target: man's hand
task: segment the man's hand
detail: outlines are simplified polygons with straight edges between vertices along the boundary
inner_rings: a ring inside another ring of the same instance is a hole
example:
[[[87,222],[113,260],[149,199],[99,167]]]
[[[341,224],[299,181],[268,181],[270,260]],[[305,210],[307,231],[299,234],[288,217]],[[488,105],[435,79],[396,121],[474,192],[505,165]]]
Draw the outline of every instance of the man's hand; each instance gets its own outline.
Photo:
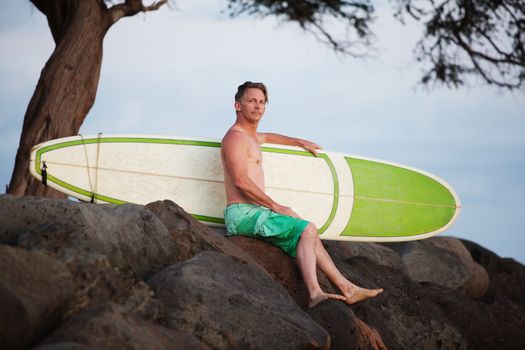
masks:
[[[319,156],[317,150],[321,149],[320,146],[312,142],[305,140],[282,135],[278,134],[270,133],[257,133],[257,139],[259,144],[266,143],[270,143],[287,145],[300,147],[311,153],[315,156]]]
[[[270,209],[279,214],[286,215],[300,219],[302,219],[298,214],[289,207],[287,207],[282,205],[276,204],[276,205]]]
[[[317,157],[318,155],[317,149],[318,150],[322,149],[320,146],[312,142],[304,140],[303,139],[300,146],[304,149],[308,151]]]

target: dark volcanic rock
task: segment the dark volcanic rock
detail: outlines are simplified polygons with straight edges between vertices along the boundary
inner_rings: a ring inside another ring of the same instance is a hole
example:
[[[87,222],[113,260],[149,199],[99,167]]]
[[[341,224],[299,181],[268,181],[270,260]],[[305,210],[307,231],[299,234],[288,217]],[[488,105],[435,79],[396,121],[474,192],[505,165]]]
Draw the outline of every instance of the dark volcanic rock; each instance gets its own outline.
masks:
[[[267,275],[251,265],[221,253],[211,252],[201,252],[191,259],[166,268],[155,276],[149,283],[167,311],[167,325],[171,328],[190,332],[214,348],[221,349],[247,348],[252,349],[282,349],[327,348],[330,341],[328,334],[305,313],[299,307],[284,289]]]
[[[74,314],[83,309],[109,299],[122,304],[135,313],[147,315],[155,312],[150,289],[139,277],[145,277],[171,263],[176,252],[176,248],[173,238],[161,221],[145,207],[137,205],[98,205],[60,200],[52,200],[34,197],[17,197],[5,195],[0,197],[0,241],[28,249],[41,251],[64,262],[72,273],[75,285],[75,297],[66,314]]]
[[[96,252],[107,257],[111,266],[121,269],[129,269],[140,277],[147,276],[172,262],[172,257],[176,251],[176,246],[172,237],[164,225],[156,216],[143,206],[130,204],[120,205],[99,205],[73,202],[65,200],[53,200],[31,197],[18,197],[3,195],[0,201],[0,242],[4,244],[16,245],[55,252],[60,259],[64,260],[80,251]]]
[[[43,336],[59,324],[73,294],[73,283],[71,275],[64,264],[41,253],[28,251],[0,244],[0,342],[2,349],[24,349],[33,342]]]
[[[450,288],[454,290],[462,291],[472,296],[479,297],[485,292],[488,285],[488,275],[483,275],[480,282],[474,282],[479,279],[480,273],[476,272],[474,264],[481,270],[483,269],[472,260],[468,261],[465,256],[469,252],[465,251],[458,254],[459,246],[451,247],[451,242],[435,241],[431,239],[420,241],[416,241],[388,244],[400,254],[408,274],[413,281],[418,282],[430,282]]]
[[[502,258],[491,251],[471,241],[463,240],[463,242],[472,255],[473,259],[485,268],[489,274],[490,280],[489,288],[482,300],[487,303],[492,303],[494,302],[503,304],[509,302],[515,305],[522,310],[523,318],[525,318],[525,266],[510,258]]]
[[[189,349],[204,350],[210,348],[190,334],[172,330],[156,325],[126,312],[123,307],[111,302],[107,302],[88,309],[77,315],[58,329],[44,340],[42,344],[48,346],[54,343],[63,344],[67,342],[85,345],[94,349],[106,349],[110,350],[131,349],[185,350]]]
[[[236,245],[241,248],[253,257],[272,277],[276,281],[286,288],[290,294],[302,308],[307,308],[309,300],[308,293],[295,259],[289,256],[277,247],[258,239],[239,236],[233,236],[228,238]],[[333,293],[337,292],[323,273],[318,270],[318,279],[320,284],[324,291]]]
[[[427,298],[435,303],[451,324],[459,330],[467,341],[470,349],[525,349],[525,321],[516,310],[509,309],[496,304],[486,304],[469,298],[461,293],[450,291],[440,286],[432,284],[423,284],[422,286]]]
[[[331,350],[346,349],[387,349],[383,342],[379,333],[361,320],[353,313],[352,309],[345,304],[334,300],[328,300],[319,304],[308,312],[310,316],[326,330],[330,334],[332,341]]]
[[[468,270],[469,275],[462,288],[459,289],[465,293],[465,294],[473,298],[478,298],[483,296],[487,290],[489,285],[489,276],[486,270],[478,263],[474,261],[469,251],[462,242],[461,240],[451,237],[439,236],[441,237],[434,237],[428,240],[430,242],[436,246],[449,251],[456,255],[462,262]]]
[[[60,343],[55,343],[31,348],[31,350],[99,350],[88,346],[77,343],[71,342],[64,342]]]
[[[201,251],[218,251],[247,262],[254,263],[253,258],[239,249],[226,238],[209,227],[196,220],[171,200],[166,200],[149,203],[145,206],[158,217],[164,224],[171,234],[177,247],[177,251],[173,258],[175,263],[189,259]]]
[[[343,261],[355,256],[363,256],[368,258],[377,264],[387,266],[406,271],[405,267],[401,258],[398,253],[391,249],[386,245],[376,244],[378,243],[358,242],[323,241],[326,249],[333,258]]]
[[[386,289],[377,297],[351,306],[332,300],[324,302],[305,312],[307,293],[296,262],[277,248],[258,240],[241,237],[225,237],[198,222],[171,201],[159,201],[145,206],[131,205],[96,205],[28,197],[0,196],[0,348],[15,349],[37,346],[39,350],[65,350],[146,348],[171,349],[212,348],[281,349],[325,348],[332,344],[333,349],[525,349],[525,267],[514,260],[502,258],[475,243],[443,237],[402,244],[324,242],[335,263],[346,277],[364,287]],[[337,291],[320,272],[319,279],[325,291]]]
[[[359,318],[378,331],[388,349],[465,349],[467,344],[460,331],[452,325],[433,302],[427,299],[422,288],[399,270],[376,264],[365,257],[355,257],[344,261],[335,261],[344,275],[356,284],[369,288],[376,288],[381,287],[385,289],[378,297],[353,305],[352,309]]]

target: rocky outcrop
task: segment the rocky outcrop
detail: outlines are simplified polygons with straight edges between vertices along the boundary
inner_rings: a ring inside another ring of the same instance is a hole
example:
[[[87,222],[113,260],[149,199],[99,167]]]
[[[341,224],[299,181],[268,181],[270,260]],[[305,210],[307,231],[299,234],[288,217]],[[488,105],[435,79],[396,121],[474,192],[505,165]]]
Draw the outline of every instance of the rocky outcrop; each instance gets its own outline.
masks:
[[[236,349],[240,348],[255,349],[328,349],[330,340],[325,330],[311,319],[293,300],[284,288],[250,264],[242,263],[227,255],[216,252],[202,252],[189,260],[166,268],[159,273],[149,282],[166,311],[167,327],[190,332],[217,349]]]
[[[282,348],[287,349],[321,348],[344,349],[525,349],[525,267],[512,259],[504,259],[475,243],[448,237],[439,237],[416,242],[391,244],[325,242],[328,251],[343,274],[356,283],[368,288],[383,287],[385,291],[376,298],[350,306],[338,301],[326,301],[311,309],[306,308],[306,291],[295,261],[276,248],[258,240],[241,237],[227,237],[199,223],[170,200],[143,205],[99,205],[26,197],[0,196],[0,342],[2,348],[51,350],[72,349],[188,349]],[[325,291],[337,291],[320,271],[318,275]]]
[[[377,330],[371,327],[356,316],[350,307],[338,301],[328,300],[308,311],[311,317],[325,329],[329,334],[332,340],[332,344],[331,349],[335,350],[342,349],[364,349],[383,350],[387,348]]]
[[[206,350],[210,348],[190,334],[169,329],[144,320],[127,312],[124,308],[112,302],[106,302],[88,309],[77,315],[62,325],[51,334],[43,340],[42,344],[48,346],[52,344],[65,344],[70,343],[82,345],[94,349],[106,349],[111,350],[130,349],[187,350],[185,349]]]
[[[26,347],[34,341],[42,337],[60,323],[66,307],[73,295],[73,281],[70,273],[64,264],[41,253],[0,245],[0,343],[3,349],[14,349],[20,347]]]
[[[474,298],[481,297],[487,290],[489,283],[489,276],[483,267],[473,260],[470,254],[460,240],[450,237],[435,237],[422,241],[416,241],[400,243],[396,243],[388,245],[399,254],[408,274],[413,281],[420,282],[429,282],[460,291]]]

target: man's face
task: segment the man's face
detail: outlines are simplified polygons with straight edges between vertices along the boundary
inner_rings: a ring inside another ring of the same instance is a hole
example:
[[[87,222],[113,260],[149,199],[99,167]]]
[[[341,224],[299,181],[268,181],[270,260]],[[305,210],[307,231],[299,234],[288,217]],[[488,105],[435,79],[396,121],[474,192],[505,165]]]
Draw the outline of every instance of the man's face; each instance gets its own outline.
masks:
[[[236,111],[242,115],[246,120],[254,122],[258,122],[262,117],[264,113],[266,104],[266,100],[264,94],[260,89],[256,88],[248,88],[243,95],[240,100],[234,104]]]

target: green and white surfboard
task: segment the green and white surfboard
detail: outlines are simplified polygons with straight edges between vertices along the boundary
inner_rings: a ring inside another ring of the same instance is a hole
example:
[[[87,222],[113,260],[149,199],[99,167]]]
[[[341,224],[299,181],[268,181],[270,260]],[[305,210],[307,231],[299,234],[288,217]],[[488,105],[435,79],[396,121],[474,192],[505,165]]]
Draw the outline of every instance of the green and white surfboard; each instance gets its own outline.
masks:
[[[322,239],[384,242],[414,240],[430,237],[444,231],[454,223],[460,212],[460,201],[453,189],[442,179],[423,171],[389,162],[321,150],[318,157],[299,148],[278,145],[266,144],[262,146],[267,193],[278,202],[292,207],[302,217],[317,224]],[[33,176],[59,191],[83,201],[120,204],[128,202],[142,204],[165,199],[173,200],[200,221],[212,225],[224,225],[223,211],[226,202],[223,184],[223,172],[220,157],[220,141],[190,138],[142,135],[100,135],[76,136],[48,141],[33,147],[30,163],[30,171]]]

